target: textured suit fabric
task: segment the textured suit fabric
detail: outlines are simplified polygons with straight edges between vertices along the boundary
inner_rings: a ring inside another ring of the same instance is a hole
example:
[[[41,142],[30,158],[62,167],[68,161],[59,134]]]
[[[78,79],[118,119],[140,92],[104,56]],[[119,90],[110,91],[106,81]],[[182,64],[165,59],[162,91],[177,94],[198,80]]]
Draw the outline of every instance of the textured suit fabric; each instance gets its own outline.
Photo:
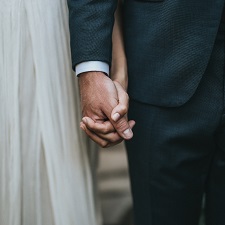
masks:
[[[113,15],[117,5],[117,0],[68,0],[69,14],[69,22],[71,38],[72,61],[73,69],[78,64],[82,62],[89,61],[100,61],[108,63],[109,65],[111,64],[112,44],[112,29],[114,21],[114,17]]]
[[[129,73],[129,94],[133,98],[146,103],[164,106],[179,106],[185,103],[194,93],[206,68],[213,46],[221,17],[224,3],[224,0],[162,0],[158,1],[154,0],[124,0],[124,31]],[[98,61],[111,62],[111,35],[113,23],[113,14],[115,10],[117,1],[115,0],[68,0],[70,15],[71,46],[73,59],[73,67],[78,63],[91,60]]]
[[[212,50],[222,13],[224,0],[197,0],[165,0],[161,2],[143,1],[134,1],[126,0],[124,7],[124,31],[129,73],[129,95],[133,98],[146,103],[164,106],[179,106],[185,103],[194,93],[206,68]]]
[[[225,105],[224,89],[225,85],[224,81],[225,77],[224,65],[225,61],[224,53],[225,32],[225,24],[223,24],[223,28],[218,35],[206,70],[195,93],[188,102],[180,107],[160,107],[144,103],[131,99],[129,117],[135,120],[134,135],[133,139],[127,142],[127,151],[129,162],[132,187],[134,198],[134,208],[136,225],[198,225],[199,216],[202,204],[202,198],[204,191],[206,194],[206,225],[224,225],[225,199]]]
[[[134,131],[134,138],[127,143],[129,163],[134,201],[136,225],[197,225],[200,211],[203,193],[206,192],[207,225],[224,225],[225,198],[224,194],[225,186],[224,180],[225,174],[225,128],[224,57],[224,25],[221,21],[225,0],[125,0],[123,10],[125,46],[128,63],[129,81],[129,93],[131,100],[129,117],[137,121]],[[79,1],[69,0],[70,16],[71,42],[73,57],[73,65],[87,60],[100,60],[110,63],[111,51],[111,30],[113,23],[112,16],[116,6],[116,0],[107,0],[103,1],[93,0],[85,0]]]

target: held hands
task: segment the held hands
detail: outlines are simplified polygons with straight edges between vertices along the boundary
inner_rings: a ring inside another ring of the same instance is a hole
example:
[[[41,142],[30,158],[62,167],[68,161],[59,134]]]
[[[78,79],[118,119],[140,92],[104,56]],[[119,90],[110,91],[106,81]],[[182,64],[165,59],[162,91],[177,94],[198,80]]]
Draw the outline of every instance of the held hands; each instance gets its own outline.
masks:
[[[100,72],[88,72],[83,74],[79,77],[79,81],[81,98],[81,105],[82,109],[83,117],[80,127],[85,131],[88,136],[102,147],[108,147],[119,143],[124,140],[128,140],[132,138],[133,134],[132,129],[135,124],[135,121],[128,121],[126,116],[128,108],[128,96],[123,87],[117,81],[113,81],[104,74]]]

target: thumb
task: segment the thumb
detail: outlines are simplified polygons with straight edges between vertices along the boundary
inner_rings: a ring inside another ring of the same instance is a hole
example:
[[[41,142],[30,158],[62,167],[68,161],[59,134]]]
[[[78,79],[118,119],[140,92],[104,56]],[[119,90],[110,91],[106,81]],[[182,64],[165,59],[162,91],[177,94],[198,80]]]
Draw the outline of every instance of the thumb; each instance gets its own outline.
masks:
[[[133,136],[131,125],[133,125],[132,121],[131,124],[128,121],[127,116],[129,101],[129,97],[125,90],[124,89],[120,84],[119,82],[115,81],[114,80],[114,84],[116,88],[118,96],[118,99],[119,103],[112,109],[110,120],[116,130],[120,136],[126,140],[128,140],[132,138]]]
[[[126,116],[125,116],[121,118],[117,121],[116,122],[111,120],[112,125],[113,125],[117,132],[123,139],[128,140],[132,138],[133,136],[132,127],[133,127],[135,123],[134,121],[129,121],[129,123]]]
[[[121,118],[127,114],[128,110],[129,101],[129,97],[128,95],[121,85],[116,81],[114,81],[114,84],[117,90],[118,98],[119,102],[117,106],[112,110],[111,116],[112,120],[117,121]]]

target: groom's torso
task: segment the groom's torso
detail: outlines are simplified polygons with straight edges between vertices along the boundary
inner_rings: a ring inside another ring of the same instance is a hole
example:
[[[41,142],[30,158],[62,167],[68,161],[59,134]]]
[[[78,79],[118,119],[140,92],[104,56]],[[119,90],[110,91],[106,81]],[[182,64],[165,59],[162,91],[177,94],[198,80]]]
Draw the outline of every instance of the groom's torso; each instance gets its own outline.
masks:
[[[129,73],[129,93],[131,97],[142,102],[164,106],[179,106],[187,102],[194,93],[203,75],[209,60],[217,33],[220,22],[225,0],[127,0],[124,4],[124,31]]]

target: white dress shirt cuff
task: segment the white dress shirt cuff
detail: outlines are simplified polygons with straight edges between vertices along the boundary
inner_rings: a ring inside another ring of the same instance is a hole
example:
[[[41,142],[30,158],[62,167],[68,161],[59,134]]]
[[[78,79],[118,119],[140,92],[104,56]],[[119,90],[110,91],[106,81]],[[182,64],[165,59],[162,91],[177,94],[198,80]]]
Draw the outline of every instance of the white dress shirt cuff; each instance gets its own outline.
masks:
[[[86,61],[88,62],[83,62],[76,65],[75,72],[76,72],[76,76],[80,76],[78,75],[85,72],[96,71],[106,73],[108,76],[109,74],[109,65],[107,63],[99,61]]]

